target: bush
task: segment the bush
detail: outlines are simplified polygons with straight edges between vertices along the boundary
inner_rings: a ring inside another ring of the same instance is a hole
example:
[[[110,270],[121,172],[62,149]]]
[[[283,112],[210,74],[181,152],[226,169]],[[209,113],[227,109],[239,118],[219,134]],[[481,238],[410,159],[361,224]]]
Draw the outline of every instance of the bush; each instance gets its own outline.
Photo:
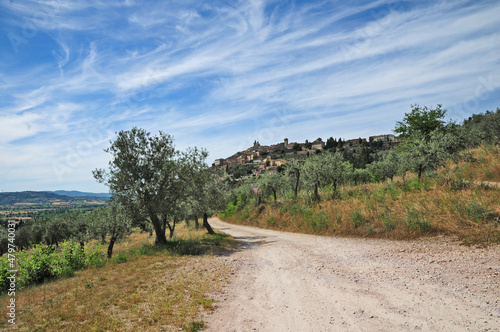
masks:
[[[351,213],[351,220],[353,224],[354,227],[357,228],[364,224],[365,222],[364,218],[361,212],[359,211],[355,211]]]
[[[64,272],[68,272],[63,265],[64,265],[59,255],[57,255],[52,247],[45,247],[41,245],[36,245],[33,250],[31,255],[23,257],[19,254],[19,272],[20,270],[19,283],[20,287],[32,284],[39,284],[51,279],[56,278]]]
[[[489,208],[487,205],[479,203],[475,201],[472,201],[464,205],[456,203],[457,204],[457,208],[461,213],[466,215],[473,219],[474,221],[479,222],[483,222],[494,221],[499,218],[499,214],[495,211]]]
[[[407,230],[411,230],[423,232],[430,232],[432,229],[432,223],[426,217],[424,212],[418,211],[415,209],[408,209],[407,212],[406,228]]]
[[[114,261],[119,264],[122,263],[124,263],[128,261],[128,255],[126,254],[127,253],[121,252],[116,256],[115,255]]]
[[[325,211],[320,211],[316,213],[315,214],[311,220],[311,226],[313,229],[317,229],[319,230],[328,227],[329,225],[328,217]]]
[[[228,218],[232,216],[236,210],[236,207],[233,202],[229,202],[225,210],[220,214],[222,218]]]
[[[75,271],[84,269],[89,266],[100,267],[104,266],[106,261],[104,255],[100,251],[100,246],[87,247],[85,251],[75,242],[70,242],[62,245],[60,252],[56,251],[53,247],[40,245],[35,245],[30,255],[23,253],[18,254],[17,259],[18,265],[17,286],[20,289],[33,284],[40,284],[50,280],[62,277],[69,277],[73,276]],[[6,279],[9,274],[8,262],[7,258],[0,258],[0,293],[4,293],[8,289],[9,281]]]
[[[266,223],[268,227],[272,227],[275,226],[276,222],[274,217],[273,216],[269,216],[266,220]]]
[[[97,268],[103,267],[106,263],[106,258],[104,254],[100,251],[101,247],[101,245],[99,244],[94,246],[86,248],[87,252],[87,264],[91,266]]]
[[[64,261],[65,265],[69,266],[72,270],[76,271],[84,269],[87,265],[87,258],[84,249],[79,246],[76,242],[72,241],[62,245],[62,254]]]
[[[10,284],[10,280],[6,278],[10,276],[8,273],[9,269],[10,271],[9,264],[7,258],[2,257],[1,259],[0,257],[0,293],[3,293],[8,291]]]

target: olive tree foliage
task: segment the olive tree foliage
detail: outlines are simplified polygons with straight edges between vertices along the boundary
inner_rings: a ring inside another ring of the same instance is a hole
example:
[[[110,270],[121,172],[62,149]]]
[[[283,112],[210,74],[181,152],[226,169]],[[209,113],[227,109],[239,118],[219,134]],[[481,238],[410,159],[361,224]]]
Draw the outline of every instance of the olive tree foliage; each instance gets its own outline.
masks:
[[[332,153],[328,152],[325,153],[314,155],[306,159],[304,163],[298,165],[299,170],[296,170],[297,165],[294,165],[293,172],[288,172],[293,176],[292,179],[297,180],[297,174],[301,175],[300,181],[306,189],[310,191],[312,199],[316,201],[320,200],[319,192],[319,188],[329,185],[332,185],[335,193],[338,187],[339,186],[349,181],[352,177],[353,168],[351,164],[345,160],[342,153]]]
[[[350,175],[349,182],[356,186],[361,184],[365,184],[371,182],[372,179],[371,174],[369,170],[365,168],[355,168]]]
[[[195,223],[197,224],[199,215],[203,218],[203,225],[209,234],[215,234],[208,221],[208,217],[211,216],[218,211],[224,208],[227,202],[227,194],[228,189],[226,183],[220,179],[218,175],[204,163],[197,163],[197,169],[194,169],[190,177],[190,182],[188,187],[189,195],[188,204],[190,204],[192,213],[195,219]]]
[[[308,158],[303,165],[303,179],[305,187],[311,192],[313,201],[320,201],[319,188],[329,184],[333,184],[337,185],[338,183],[337,171],[338,163],[343,161],[343,157],[339,154],[326,153],[312,156]]]
[[[80,244],[81,249],[85,248],[84,247],[86,242],[92,238],[91,233],[89,229],[89,219],[84,215],[76,212],[64,215],[67,222],[70,230],[71,239],[72,238]]]
[[[324,182],[328,177],[328,164],[326,160],[325,155],[314,155],[308,158],[307,158],[303,165],[303,179],[305,187],[312,193],[312,198],[315,202],[320,200],[318,189],[323,186]]]
[[[395,175],[399,174],[398,166],[401,161],[401,154],[398,154],[395,150],[391,150],[385,154],[381,160],[375,161],[368,165],[368,169],[372,175],[374,181],[382,180],[383,181],[388,178],[393,181]]]
[[[260,189],[264,196],[272,195],[274,203],[277,204],[277,196],[285,191],[286,185],[286,181],[284,177],[283,173],[278,173],[272,175],[268,173],[264,173],[259,177],[259,181]]]
[[[343,185],[347,182],[351,176],[352,172],[352,166],[349,162],[345,160],[342,153],[337,152],[333,154],[327,155],[328,157],[327,162],[329,163],[328,174],[328,184],[333,185],[334,192],[336,192],[339,186]]]
[[[46,222],[45,227],[45,232],[43,236],[44,240],[46,244],[51,246],[55,244],[56,247],[58,247],[60,243],[67,239],[70,233],[70,229],[68,221],[68,218],[61,214],[55,214],[50,216]]]
[[[110,147],[104,151],[111,153],[112,159],[109,163],[109,170],[97,169],[92,173],[98,181],[107,184],[113,194],[113,199],[125,206],[133,216],[150,220],[156,235],[156,244],[166,244],[166,229],[169,228],[171,236],[179,219],[179,204],[190,193],[189,186],[192,182],[191,177],[194,168],[206,158],[207,154],[205,150],[192,149],[182,152],[176,150],[173,144],[173,139],[170,135],[160,131],[158,135],[153,136],[144,129],[134,128],[127,131],[120,131]]]
[[[400,154],[396,161],[399,166],[399,170],[403,175],[403,179],[406,171],[413,171],[417,173],[420,181],[424,172],[437,169],[445,160],[464,147],[461,133],[459,128],[452,123],[445,126],[443,119],[446,112],[439,103],[436,108],[421,107],[417,105],[412,105],[412,109],[410,113],[406,113],[404,119],[396,124],[395,132],[402,134],[406,139],[399,150]]]
[[[101,232],[104,230],[109,237],[107,252],[108,259],[112,257],[113,249],[115,243],[129,234],[132,226],[132,220],[128,212],[123,205],[116,202],[110,201],[107,206],[100,208],[97,212],[97,219],[100,223]]]
[[[288,162],[285,164],[286,172],[289,181],[293,190],[294,198],[297,199],[300,183],[302,172],[302,167],[301,163],[297,160],[296,159],[292,159],[292,160]]]
[[[482,144],[500,144],[500,108],[497,108],[496,111],[487,111],[484,113],[474,114],[463,122],[464,134],[468,147],[473,147]]]
[[[400,157],[409,169],[410,170],[416,172],[420,181],[424,172],[436,170],[438,167],[443,165],[447,159],[456,156],[455,153],[460,150],[460,142],[455,135],[438,130],[431,133],[430,140],[427,140],[423,137],[414,137],[404,143],[402,154]]]

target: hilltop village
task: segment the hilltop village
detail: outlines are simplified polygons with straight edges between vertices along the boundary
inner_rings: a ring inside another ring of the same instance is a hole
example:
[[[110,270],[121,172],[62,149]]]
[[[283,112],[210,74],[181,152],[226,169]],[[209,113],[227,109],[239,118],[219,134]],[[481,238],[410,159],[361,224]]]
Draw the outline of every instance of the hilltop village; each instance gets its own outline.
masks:
[[[283,142],[268,146],[259,144],[256,140],[252,146],[243,151],[238,152],[227,158],[216,159],[212,166],[218,170],[226,172],[230,178],[236,179],[250,177],[258,177],[263,171],[274,175],[288,161],[292,159],[297,159],[303,162],[308,156],[326,151],[343,151],[346,158],[361,167],[370,162],[370,154],[375,151],[388,149],[399,144],[401,141],[392,134],[382,135],[370,136],[368,139],[364,138],[350,139],[345,141],[340,138],[337,140],[331,137],[325,142],[320,138],[310,142],[307,139],[304,143],[290,142],[286,137]]]

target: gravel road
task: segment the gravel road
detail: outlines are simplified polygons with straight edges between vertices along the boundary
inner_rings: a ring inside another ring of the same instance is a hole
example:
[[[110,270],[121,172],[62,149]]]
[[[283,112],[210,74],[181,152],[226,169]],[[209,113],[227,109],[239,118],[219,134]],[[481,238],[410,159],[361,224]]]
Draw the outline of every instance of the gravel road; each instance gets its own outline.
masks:
[[[213,314],[206,317],[207,331],[430,331],[500,331],[500,246],[486,248],[466,247],[445,237],[435,237],[406,242],[371,239],[358,239],[336,238],[287,233],[229,224],[214,218],[209,221],[213,227],[231,235],[238,240],[238,250],[223,258],[234,270],[230,283],[217,298],[217,306]]]

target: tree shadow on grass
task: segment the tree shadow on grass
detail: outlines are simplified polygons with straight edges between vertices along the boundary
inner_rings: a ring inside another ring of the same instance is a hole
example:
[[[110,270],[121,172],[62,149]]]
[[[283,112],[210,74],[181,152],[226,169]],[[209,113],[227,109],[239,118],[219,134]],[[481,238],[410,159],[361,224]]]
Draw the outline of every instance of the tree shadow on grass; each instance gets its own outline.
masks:
[[[197,256],[211,253],[214,254],[219,254],[219,252],[227,251],[231,251],[234,246],[235,248],[235,242],[231,236],[223,233],[217,233],[209,237],[184,239],[174,239],[168,240],[166,244],[162,245],[154,244],[144,244],[140,250],[140,255],[153,255],[159,253],[167,253],[180,256]]]

